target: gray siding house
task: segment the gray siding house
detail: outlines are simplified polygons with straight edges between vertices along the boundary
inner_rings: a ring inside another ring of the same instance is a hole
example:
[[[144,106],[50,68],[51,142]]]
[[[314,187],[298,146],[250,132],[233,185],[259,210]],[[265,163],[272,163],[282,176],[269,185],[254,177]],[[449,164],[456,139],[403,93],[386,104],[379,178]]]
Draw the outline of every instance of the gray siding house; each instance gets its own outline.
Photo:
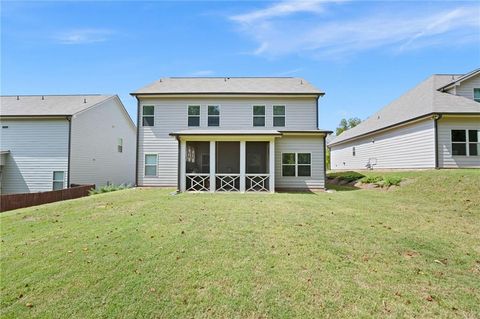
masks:
[[[300,78],[163,78],[131,94],[138,99],[138,139],[136,179],[138,186],[152,186],[175,187],[181,191],[236,191],[240,192],[257,191],[272,192],[279,189],[323,189],[325,185],[325,137],[328,132],[318,129],[318,100],[324,93]]]
[[[452,74],[433,75],[367,119],[356,127],[346,131],[331,141],[328,145],[331,151],[331,169],[338,170],[375,168],[382,169],[465,168],[480,168],[480,68],[464,75]]]
[[[102,186],[108,183],[134,183],[135,151],[135,126],[117,95],[47,95],[43,96],[0,96],[0,140],[1,154],[0,173],[2,194],[40,192],[65,188],[72,184],[94,184]]]

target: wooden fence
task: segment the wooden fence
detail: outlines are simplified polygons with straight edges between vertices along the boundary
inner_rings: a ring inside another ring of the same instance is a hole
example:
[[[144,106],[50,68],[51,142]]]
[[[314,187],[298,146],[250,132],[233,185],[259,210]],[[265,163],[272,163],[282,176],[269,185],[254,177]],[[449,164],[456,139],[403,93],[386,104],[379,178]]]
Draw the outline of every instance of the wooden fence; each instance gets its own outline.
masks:
[[[72,185],[73,187],[61,190],[33,193],[12,194],[6,195],[0,195],[0,212],[2,212],[27,207],[60,201],[82,197],[87,196],[90,189],[95,188],[95,185]]]

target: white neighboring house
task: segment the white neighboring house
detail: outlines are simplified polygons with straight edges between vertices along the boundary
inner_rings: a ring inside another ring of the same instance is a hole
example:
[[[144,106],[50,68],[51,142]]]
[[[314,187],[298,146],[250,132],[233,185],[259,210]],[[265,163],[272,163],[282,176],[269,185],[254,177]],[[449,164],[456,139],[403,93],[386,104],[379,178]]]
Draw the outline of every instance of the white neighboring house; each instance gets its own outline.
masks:
[[[133,93],[138,101],[137,186],[150,186],[176,187],[181,191],[237,191],[241,192],[256,191],[267,191],[272,192],[276,189],[323,189],[325,185],[325,137],[328,132],[318,129],[318,100],[324,93],[300,78],[268,78],[163,78]]]
[[[433,75],[379,111],[357,126],[344,132],[328,144],[331,154],[331,169],[339,170],[375,168],[382,169],[465,168],[480,168],[480,68],[465,75],[451,74]]]
[[[134,184],[135,150],[135,126],[117,95],[46,95],[42,96],[0,96],[0,136],[1,158],[0,173],[2,194],[50,191],[65,188],[72,184],[94,184],[98,187],[111,183],[117,184],[126,183]]]

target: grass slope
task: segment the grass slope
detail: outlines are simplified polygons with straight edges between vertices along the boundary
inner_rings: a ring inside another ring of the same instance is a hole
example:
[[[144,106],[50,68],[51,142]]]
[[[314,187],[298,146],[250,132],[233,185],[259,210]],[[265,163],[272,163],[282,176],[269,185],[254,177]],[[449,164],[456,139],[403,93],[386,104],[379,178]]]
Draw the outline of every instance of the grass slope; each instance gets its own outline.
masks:
[[[133,189],[9,212],[1,214],[1,318],[53,317],[104,318],[184,317],[207,318],[428,317],[449,317],[474,318],[480,315],[480,170],[442,170],[400,173],[402,177],[412,179],[412,183],[395,190],[358,190],[332,193],[304,194],[193,194],[169,195],[171,190],[151,189]]]

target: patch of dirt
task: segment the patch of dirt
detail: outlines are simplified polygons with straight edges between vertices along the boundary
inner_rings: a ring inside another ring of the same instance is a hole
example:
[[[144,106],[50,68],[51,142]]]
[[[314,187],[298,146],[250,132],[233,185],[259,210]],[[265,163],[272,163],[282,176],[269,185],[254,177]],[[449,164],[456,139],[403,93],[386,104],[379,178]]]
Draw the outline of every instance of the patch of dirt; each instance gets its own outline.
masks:
[[[415,257],[418,257],[420,254],[418,252],[412,251],[404,251],[402,255],[407,259],[411,259]]]

